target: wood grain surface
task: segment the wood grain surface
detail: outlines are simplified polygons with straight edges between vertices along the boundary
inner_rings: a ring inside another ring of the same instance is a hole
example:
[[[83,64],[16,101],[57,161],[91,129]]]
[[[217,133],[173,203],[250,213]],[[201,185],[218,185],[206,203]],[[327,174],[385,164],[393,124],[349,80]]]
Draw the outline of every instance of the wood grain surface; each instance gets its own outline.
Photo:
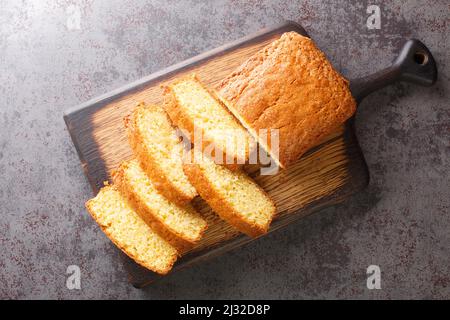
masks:
[[[145,78],[137,82],[86,103],[67,112],[64,118],[80,158],[82,165],[95,193],[99,190],[105,180],[110,180],[110,173],[122,161],[132,157],[122,119],[140,102],[160,104],[162,97],[161,86],[175,78],[194,72],[204,83],[213,88],[227,75],[249,57],[285,32],[292,31],[307,35],[301,26],[292,22],[286,22],[198,56]],[[317,210],[340,202],[366,186],[368,182],[368,171],[353,131],[351,119],[305,155],[291,167],[274,175],[261,176],[251,167],[247,168],[248,173],[265,189],[275,202],[277,207],[277,214],[271,226],[271,232]],[[193,205],[205,216],[209,226],[202,240],[192,249],[184,253],[174,266],[173,272],[191,265],[196,262],[225,252],[253,240],[241,234],[219,218],[202,199],[196,198]],[[161,277],[135,264],[124,255],[125,266],[130,274],[130,280],[136,287],[141,287]]]

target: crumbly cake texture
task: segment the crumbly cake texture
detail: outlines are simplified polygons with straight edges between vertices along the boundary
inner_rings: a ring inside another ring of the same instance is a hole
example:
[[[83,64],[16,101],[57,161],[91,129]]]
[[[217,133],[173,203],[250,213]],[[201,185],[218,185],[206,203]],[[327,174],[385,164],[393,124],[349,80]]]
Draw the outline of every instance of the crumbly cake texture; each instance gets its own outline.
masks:
[[[129,161],[125,161],[121,163],[117,170],[113,172],[113,182],[139,215],[149,226],[169,242],[177,248],[180,252],[191,247],[200,240],[207,227],[207,223],[195,209],[189,204],[180,206],[167,199],[157,190],[152,182],[145,173],[136,159]]]
[[[190,184],[182,169],[182,161],[183,145],[165,110],[157,105],[147,105],[144,103],[140,103],[129,116],[124,119],[130,145],[135,155],[140,162],[142,167],[153,182],[155,187],[166,197],[178,204],[182,205],[191,201],[197,194],[194,187]]]
[[[207,89],[201,82],[195,74],[176,80],[165,87],[164,94],[164,107],[174,124],[187,134],[193,143],[197,146],[202,148],[206,152],[233,170],[236,170],[249,159],[249,155],[255,146],[255,141],[247,131],[222,103],[213,92]],[[202,134],[195,134],[195,130]],[[201,142],[197,139],[201,136]]]
[[[146,224],[132,208],[126,200],[114,186],[109,185],[102,188],[96,197],[86,202],[86,207],[90,214],[113,243],[131,258],[144,267],[159,274],[168,274],[177,258],[177,250],[162,238]]]
[[[184,162],[184,170],[191,182],[196,188],[200,195],[219,216],[238,230],[252,237],[257,237],[267,232],[272,219],[275,214],[275,206],[273,202],[261,187],[257,184],[241,170],[233,171],[224,166],[216,164],[210,159],[202,156],[200,152],[195,152],[195,157],[193,154],[191,163]]]
[[[307,151],[352,116],[356,109],[356,103],[350,92],[348,81],[335,70],[322,52],[317,48],[312,40],[295,32],[287,32],[250,58],[219,84],[217,91],[218,95],[229,109],[252,134],[256,139],[260,129],[279,129],[279,157],[271,146],[260,139],[258,141],[272,156],[282,168],[287,167],[298,159]]]

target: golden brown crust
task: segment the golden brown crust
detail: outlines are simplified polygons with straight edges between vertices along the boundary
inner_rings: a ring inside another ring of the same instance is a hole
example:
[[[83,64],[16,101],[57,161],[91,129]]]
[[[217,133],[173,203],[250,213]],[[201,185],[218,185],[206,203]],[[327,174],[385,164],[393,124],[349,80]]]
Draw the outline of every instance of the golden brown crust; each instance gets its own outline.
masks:
[[[165,197],[178,204],[183,205],[189,203],[197,194],[194,189],[188,193],[180,189],[172,182],[159,164],[159,161],[152,156],[152,152],[148,149],[144,140],[142,134],[137,125],[139,114],[145,110],[145,108],[151,108],[156,106],[148,106],[141,102],[134,110],[132,113],[124,118],[124,123],[127,130],[129,143],[136,157],[139,161],[142,167],[142,168],[151,179],[155,186]]]
[[[174,254],[165,269],[157,269],[150,265],[145,261],[140,258],[140,256],[136,255],[131,252],[121,243],[114,238],[103,223],[101,223],[92,207],[93,198],[84,203],[87,210],[91,216],[97,223],[108,238],[123,252],[137,263],[142,266],[152,271],[162,275],[166,274],[171,270],[173,265],[176,261],[179,255]],[[108,185],[103,188],[110,188],[115,189],[115,187],[111,185]]]
[[[282,167],[286,167],[294,162],[321,139],[332,133],[333,129],[353,115],[356,109],[356,104],[349,90],[348,83],[332,66],[325,56],[315,45],[311,39],[302,36],[294,32],[288,32],[253,56],[220,83],[218,90],[218,94],[230,110],[255,137],[260,129],[279,129],[279,161]]]
[[[198,191],[200,195],[220,217],[238,230],[252,237],[257,237],[266,233],[268,230],[271,221],[268,221],[266,225],[262,227],[250,221],[244,220],[241,214],[235,210],[233,206],[221,195],[213,187],[205,176],[198,164],[194,163],[184,163],[183,168],[185,173],[191,182]],[[263,193],[266,194],[264,190],[258,186]]]
[[[164,106],[163,104],[165,110],[168,114],[174,124],[183,131],[183,133],[187,135],[191,142],[194,141],[194,123],[182,112],[181,108],[178,107],[178,103],[176,98],[172,90],[172,86],[184,79],[179,79],[172,83],[171,85],[164,87]]]
[[[128,186],[130,185],[126,181],[126,177],[124,172],[129,162],[122,162],[120,166],[112,173],[114,184],[126,199],[136,212],[144,221],[148,225],[157,233],[168,242],[177,249],[177,251],[181,254],[191,248],[202,236],[207,227],[206,224],[199,234],[197,239],[187,239],[182,237],[182,235],[178,234],[169,228],[164,222],[159,220],[155,215],[146,208],[138,198],[138,197]]]
[[[164,108],[175,125],[182,130],[185,135],[189,138],[191,142],[194,142],[194,123],[191,118],[184,113],[182,108],[179,107],[177,100],[172,88],[179,83],[187,80],[193,79],[197,82],[210,94],[216,99],[218,103],[222,104],[226,110],[228,110],[216,93],[210,90],[203,84],[195,74],[191,74],[191,75],[177,79],[164,88]],[[242,168],[242,164],[239,164],[247,161],[254,144],[252,144],[246,150],[245,159],[237,160],[235,156],[232,163],[222,163],[229,169],[234,171]],[[200,147],[204,148],[215,141],[207,141],[203,134],[204,144]],[[249,143],[253,142],[250,136]],[[215,157],[214,151],[211,156]],[[223,155],[225,153],[221,151]]]

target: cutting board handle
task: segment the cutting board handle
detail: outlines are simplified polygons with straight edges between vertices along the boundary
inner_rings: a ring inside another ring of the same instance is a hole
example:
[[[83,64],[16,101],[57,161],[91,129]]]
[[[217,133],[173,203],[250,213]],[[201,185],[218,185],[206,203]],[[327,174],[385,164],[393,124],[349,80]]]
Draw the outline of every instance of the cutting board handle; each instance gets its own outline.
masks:
[[[421,41],[414,39],[409,39],[404,45],[398,56],[390,67],[370,75],[350,81],[350,89],[354,97],[358,103],[369,94],[375,91],[391,84],[397,81],[403,81],[413,83],[424,86],[431,86],[437,81],[437,68],[436,63],[430,51]]]

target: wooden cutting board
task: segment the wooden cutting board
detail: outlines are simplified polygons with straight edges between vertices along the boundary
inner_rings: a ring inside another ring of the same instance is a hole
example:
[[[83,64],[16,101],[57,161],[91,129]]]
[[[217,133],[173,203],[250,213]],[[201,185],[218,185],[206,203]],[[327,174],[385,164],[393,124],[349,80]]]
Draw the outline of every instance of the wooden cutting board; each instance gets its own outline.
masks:
[[[64,117],[84,170],[96,194],[105,180],[110,180],[110,173],[122,161],[132,157],[122,120],[139,102],[159,104],[162,98],[162,85],[178,77],[194,72],[210,87],[214,87],[226,76],[253,54],[289,30],[308,36],[301,26],[292,22],[286,22],[202,54],[144,78],[123,88],[116,90],[68,111]],[[277,208],[277,214],[270,228],[270,233],[310,213],[342,201],[366,186],[369,178],[368,171],[353,130],[352,120],[350,120],[300,159],[289,169],[272,176],[255,176],[257,173],[250,173],[275,201]],[[200,261],[223,253],[254,240],[239,233],[226,223],[219,219],[203,200],[196,198],[193,205],[207,218],[209,226],[202,240],[191,250],[185,253],[176,263],[171,273]],[[159,276],[139,266],[123,255],[126,267],[130,274],[130,280],[136,287],[141,287],[159,278]]]

